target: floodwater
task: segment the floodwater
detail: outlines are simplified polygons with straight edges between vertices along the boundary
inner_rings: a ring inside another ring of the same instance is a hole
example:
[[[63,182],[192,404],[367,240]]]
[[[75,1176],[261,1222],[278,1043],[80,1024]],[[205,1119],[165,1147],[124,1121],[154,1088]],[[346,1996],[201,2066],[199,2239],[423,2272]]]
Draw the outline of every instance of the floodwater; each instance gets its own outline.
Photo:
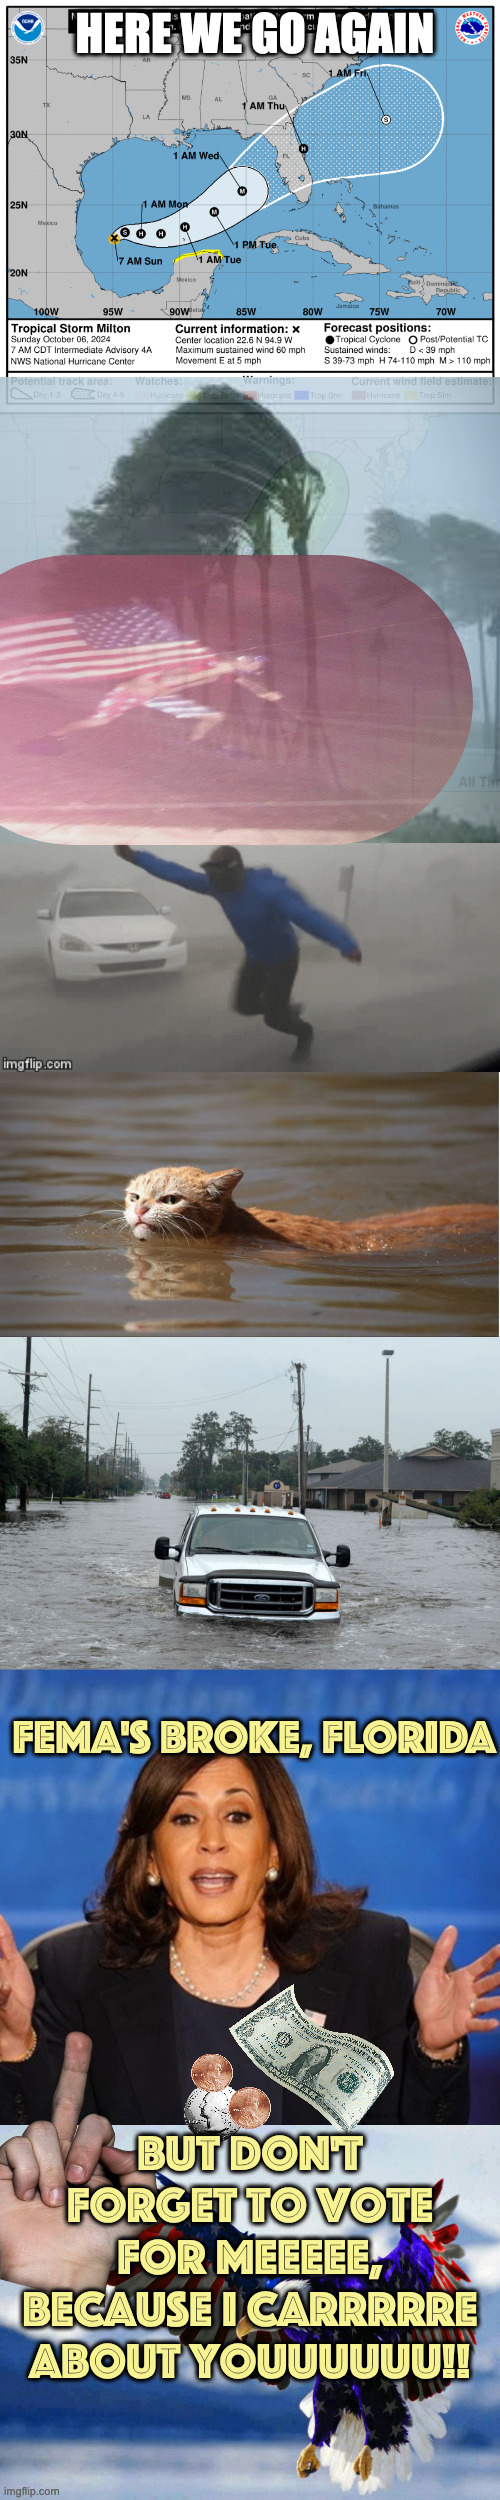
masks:
[[[6,1667],[211,1668],[241,1670],[242,1656],[248,1668],[402,1668],[498,1668],[500,1605],[500,1540],[460,1529],[453,1520],[395,1511],[391,1530],[379,1531],[377,1514],[310,1513],[322,1544],[330,1552],[346,1536],[351,1548],[351,1567],[340,1574],[342,1615],[337,1626],[258,1626],[177,1619],[170,1591],[160,1587],[153,1546],[159,1533],[175,1541],[188,1513],[189,1502],[173,1497],[167,1502],[145,1495],[100,1504],[34,1505],[23,1520],[11,1505],[0,1534],[2,1555],[3,1663]]]
[[[97,1087],[80,1078],[26,1074],[18,1076],[3,1098],[1,1180],[3,1212],[1,1326],[14,1332],[29,1326],[38,1333],[111,1332],[169,1334],[190,1330],[323,1333],[397,1330],[444,1335],[498,1333],[498,1271],[496,1253],[480,1239],[413,1258],[337,1258],[279,1243],[219,1236],[211,1242],[134,1242],[122,1219],[124,1188],[130,1176],[163,1163],[194,1163],[209,1171],[243,1170],[237,1193],[241,1203],[342,1220],[448,1203],[497,1202],[498,1085],[495,1076],[467,1074],[392,1079],[318,1076],[236,1077],[230,1087],[221,1077],[185,1077],[181,1080],[107,1078]]]

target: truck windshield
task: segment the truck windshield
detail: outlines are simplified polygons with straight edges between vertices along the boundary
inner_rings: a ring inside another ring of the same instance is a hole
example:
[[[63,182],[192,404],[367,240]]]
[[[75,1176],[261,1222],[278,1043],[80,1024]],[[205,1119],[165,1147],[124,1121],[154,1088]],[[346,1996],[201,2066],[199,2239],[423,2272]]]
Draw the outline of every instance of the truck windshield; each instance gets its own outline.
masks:
[[[245,1554],[277,1554],[293,1558],[318,1559],[318,1545],[309,1524],[301,1514],[290,1517],[277,1511],[264,1515],[257,1513],[253,1516],[221,1513],[201,1516],[194,1523],[189,1545],[190,1555],[201,1551]]]

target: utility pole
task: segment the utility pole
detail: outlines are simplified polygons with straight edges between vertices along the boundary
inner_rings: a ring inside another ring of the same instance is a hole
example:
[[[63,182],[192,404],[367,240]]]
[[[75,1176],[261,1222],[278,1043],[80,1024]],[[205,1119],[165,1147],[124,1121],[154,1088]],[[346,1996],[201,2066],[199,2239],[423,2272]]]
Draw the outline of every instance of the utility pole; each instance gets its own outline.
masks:
[[[118,1433],[120,1417],[118,1412],[116,1423],[113,1452],[112,1473],[112,1484],[114,1487],[116,1466],[117,1446]]]
[[[85,1459],[85,1476],[84,1497],[87,1502],[90,1497],[89,1469],[90,1463],[90,1457],[89,1453],[90,1437],[91,1404],[92,1396],[92,1375],[89,1375],[86,1426]]]
[[[32,1373],[30,1366],[30,1358],[32,1358],[32,1338],[26,1338],[25,1343],[25,1373],[12,1373],[12,1377],[16,1380],[22,1380],[22,1438],[27,1446],[27,1433],[30,1433],[30,1396],[35,1385],[35,1380],[47,1380],[47,1373]],[[27,1508],[27,1500],[30,1500],[30,1485],[27,1485],[27,1475],[23,1475],[20,1479],[20,1510]]]
[[[306,1506],[306,1472],[304,1430],[303,1405],[305,1366],[296,1361],[292,1364],[292,1378],[295,1371],[296,1377],[296,1388],[294,1392],[294,1402],[297,1408],[298,1424],[297,1440],[298,1458],[298,1487],[299,1509],[303,1512]]]
[[[62,1506],[64,1493],[64,1487],[68,1456],[71,1437],[72,1426],[70,1421],[67,1428],[65,1447],[65,1462],[63,1466],[59,1496],[59,1505]]]
[[[242,1486],[241,1497],[243,1504],[248,1504],[248,1481],[249,1459],[249,1424],[245,1424],[245,1442],[242,1467]]]
[[[391,1524],[390,1485],[389,1433],[390,1360],[395,1350],[386,1348],[382,1350],[386,1365],[385,1374],[385,1402],[384,1435],[383,1484],[383,1503],[382,1516],[383,1524]]]
[[[22,1432],[26,1448],[26,1472],[19,1485],[19,1507],[22,1514],[26,1512],[28,1497],[27,1468],[27,1448],[29,1428],[29,1419],[31,1380],[31,1367],[32,1337],[27,1335],[26,1342],[25,1367],[23,1395],[23,1409]]]

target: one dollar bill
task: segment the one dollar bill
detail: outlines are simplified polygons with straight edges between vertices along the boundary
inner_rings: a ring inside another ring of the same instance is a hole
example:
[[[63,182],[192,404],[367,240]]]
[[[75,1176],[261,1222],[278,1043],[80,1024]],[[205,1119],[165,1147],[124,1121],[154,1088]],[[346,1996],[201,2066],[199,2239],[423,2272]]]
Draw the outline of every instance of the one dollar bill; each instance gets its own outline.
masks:
[[[348,2129],[359,2123],[393,2077],[394,2069],[385,2053],[356,2035],[319,2028],[315,2020],[298,2005],[292,1985],[265,2004],[258,2004],[231,2028],[231,2034],[254,2064],[288,2091],[309,2102],[327,2119]]]

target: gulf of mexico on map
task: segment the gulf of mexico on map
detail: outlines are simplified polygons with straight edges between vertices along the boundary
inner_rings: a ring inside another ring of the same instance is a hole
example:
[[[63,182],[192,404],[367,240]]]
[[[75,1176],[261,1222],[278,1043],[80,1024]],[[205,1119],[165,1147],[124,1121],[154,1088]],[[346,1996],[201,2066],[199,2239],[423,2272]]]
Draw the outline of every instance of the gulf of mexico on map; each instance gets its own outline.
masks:
[[[433,321],[491,319],[493,11],[455,17],[455,10],[315,13],[318,45],[323,24],[331,33],[319,51],[303,14],[287,11],[281,44],[280,13],[249,11],[249,28],[239,53],[222,50],[221,11],[172,13],[171,52],[153,49],[155,13],[144,13],[144,52],[127,47],[127,15],[48,8],[37,44],[22,48],[21,19],[12,20],[9,50],[9,304],[12,320],[201,320],[312,318],[348,324],[380,314]],[[274,27],[273,49],[262,51],[262,27]],[[82,20],[90,49],[77,49]],[[178,22],[193,32],[183,49]]]

